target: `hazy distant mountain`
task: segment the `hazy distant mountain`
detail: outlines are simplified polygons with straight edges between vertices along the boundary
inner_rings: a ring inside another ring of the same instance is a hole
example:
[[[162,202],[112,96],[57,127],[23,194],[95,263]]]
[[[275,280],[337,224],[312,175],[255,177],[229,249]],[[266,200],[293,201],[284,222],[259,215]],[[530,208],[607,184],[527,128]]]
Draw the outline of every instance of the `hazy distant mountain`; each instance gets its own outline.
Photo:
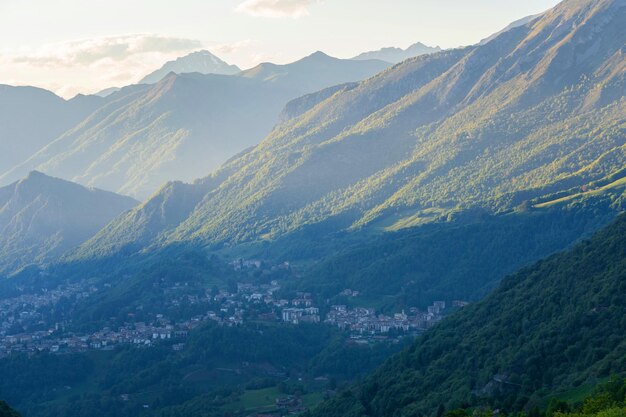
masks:
[[[498,32],[480,41],[480,46],[496,38],[503,33],[520,26],[525,25],[529,23],[538,18],[542,14],[536,14],[519,19],[509,24],[505,28]]]
[[[210,74],[216,74],[229,75],[236,74],[242,70],[235,65],[230,65],[208,51],[204,50],[195,52],[168,62],[159,69],[151,73],[142,79],[139,84],[154,84],[160,81],[170,73],[181,74],[191,73]]]
[[[530,199],[566,195],[621,179],[626,161],[624,124],[626,120],[626,70],[624,57],[626,6],[624,0],[567,1],[530,23],[505,32],[487,44],[437,53],[409,60],[355,86],[346,86],[303,112],[296,107],[295,117],[279,125],[259,146],[224,165],[218,172],[179,192],[188,194],[190,203],[169,212],[167,223],[153,218],[163,214],[153,207],[172,207],[169,188],[103,230],[84,249],[84,253],[96,253],[100,247],[116,248],[131,243],[149,243],[157,234],[161,242],[191,239],[209,244],[271,238],[309,225],[332,221],[333,228],[404,227],[438,219],[469,208],[481,208],[494,212],[508,211]]]
[[[63,252],[80,244],[117,216],[137,204],[135,200],[108,192],[85,188],[79,185],[62,180],[46,176],[38,172],[32,172],[26,178],[6,187],[0,188],[0,272],[7,273],[31,263],[38,263],[56,260]]]
[[[0,172],[4,172],[17,164],[22,162],[103,104],[103,100],[98,97],[80,95],[70,100],[65,100],[51,92],[43,89],[32,87],[16,87],[4,85],[0,85]]]
[[[389,67],[390,63],[377,60],[369,60],[357,61],[334,58],[318,50],[311,55],[293,63],[285,65],[280,65],[269,63],[263,63],[251,69],[241,72],[238,76],[274,83],[278,85],[311,93],[328,87],[347,82],[363,80]]]
[[[315,54],[292,64],[284,65],[265,64],[235,76],[190,74],[176,75],[172,73],[155,85],[139,85],[128,87],[108,97],[107,104],[23,163],[0,177],[0,182],[9,183],[18,179],[35,169],[58,177],[144,199],[170,180],[191,180],[208,174],[237,153],[257,143],[270,132],[287,102],[302,95],[337,84],[360,80],[372,76],[390,65],[380,61],[359,61],[341,60],[322,54]]]
[[[321,103],[338,92],[347,90],[358,86],[358,83],[353,83],[341,84],[323,89],[297,98],[287,103],[279,117],[279,123],[285,123],[305,113],[315,106]]]
[[[375,59],[393,63],[398,63],[410,58],[441,51],[441,47],[430,47],[419,42],[410,46],[406,49],[404,49],[393,47],[383,48],[376,51],[365,52],[353,58],[355,60],[364,60]]]
[[[112,94],[121,90],[121,88],[117,87],[111,87],[100,91],[94,94],[96,96],[102,97],[104,98],[109,96]]]

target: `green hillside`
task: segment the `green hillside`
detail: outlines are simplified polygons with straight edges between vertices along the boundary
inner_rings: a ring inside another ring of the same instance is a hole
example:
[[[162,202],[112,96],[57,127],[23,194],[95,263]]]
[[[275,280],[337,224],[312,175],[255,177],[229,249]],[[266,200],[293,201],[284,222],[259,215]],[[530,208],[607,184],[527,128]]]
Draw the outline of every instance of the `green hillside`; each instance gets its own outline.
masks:
[[[486,299],[457,313],[418,339],[410,349],[390,359],[351,393],[344,394],[317,409],[315,416],[403,416],[434,415],[442,407],[449,410],[461,407],[484,405],[511,410],[528,409],[552,393],[565,392],[613,374],[626,372],[626,235],[626,216],[621,216],[618,220],[593,237],[565,253],[550,257],[509,277]]]
[[[513,412],[481,406],[446,411],[441,409],[446,417],[458,417],[481,416],[487,417],[495,414],[503,416],[520,417],[529,416],[540,417],[626,417],[626,380],[618,377],[612,377],[608,381],[587,389],[585,394],[576,397],[557,395],[551,398],[545,407],[534,407],[527,412]]]
[[[65,100],[49,91],[35,87],[17,86],[12,86],[0,84],[0,134],[3,139],[0,143],[0,175],[14,166],[21,163],[57,137],[106,103],[105,99],[94,96],[85,96],[80,94],[70,100]],[[0,180],[0,185],[6,185],[11,182]]]
[[[363,82],[311,99],[311,109],[278,125],[259,146],[234,159],[192,187],[202,190],[194,205],[177,212],[176,221],[157,226],[149,203],[108,227],[81,249],[81,256],[102,254],[129,245],[163,244],[181,240],[191,240],[210,245],[273,239],[312,224],[332,223],[335,228],[353,230],[368,227],[395,228],[427,222],[452,212],[480,207],[494,213],[504,212],[532,199],[566,191],[572,193],[620,172],[626,163],[625,144],[626,111],[623,48],[626,36],[621,28],[626,12],[623,0],[565,1],[538,19],[505,32],[485,44],[427,55],[403,62]],[[162,193],[153,197],[160,202],[168,197]]]
[[[20,417],[19,414],[9,407],[4,401],[0,401],[0,417]]]
[[[28,357],[24,354],[0,359],[0,393],[25,415],[35,417],[91,417],[96,415],[104,417],[184,417],[192,416],[221,417],[225,415],[248,415],[242,410],[255,411],[276,410],[275,398],[297,393],[313,405],[319,403],[331,377],[335,382],[349,380],[373,369],[387,357],[401,349],[402,345],[381,344],[373,346],[359,346],[346,344],[340,332],[330,327],[312,325],[283,327],[251,324],[234,327],[223,327],[213,324],[205,324],[194,331],[186,341],[184,351],[173,351],[172,346],[180,341],[166,341],[146,349],[131,347],[109,351],[59,355],[40,353]]]
[[[555,204],[549,208],[520,211],[498,216],[490,216],[485,212],[465,213],[458,219],[369,237],[360,244],[336,249],[336,254],[329,254],[304,272],[303,277],[297,284],[298,288],[311,291],[324,297],[334,297],[346,288],[359,291],[363,298],[385,304],[426,307],[436,300],[444,300],[451,302],[455,300],[476,301],[481,299],[498,285],[502,278],[537,260],[564,249],[581,238],[595,232],[612,220],[621,209],[623,196],[619,192],[612,196],[578,198],[559,205]],[[294,247],[291,253],[306,252],[299,247]]]
[[[136,206],[138,202],[132,198],[92,188],[86,188],[80,185],[48,176],[38,172],[31,172],[27,177],[8,186],[0,188],[0,275],[8,275],[27,265],[36,264],[43,264],[55,261],[65,252],[76,247],[92,236],[114,218]]]

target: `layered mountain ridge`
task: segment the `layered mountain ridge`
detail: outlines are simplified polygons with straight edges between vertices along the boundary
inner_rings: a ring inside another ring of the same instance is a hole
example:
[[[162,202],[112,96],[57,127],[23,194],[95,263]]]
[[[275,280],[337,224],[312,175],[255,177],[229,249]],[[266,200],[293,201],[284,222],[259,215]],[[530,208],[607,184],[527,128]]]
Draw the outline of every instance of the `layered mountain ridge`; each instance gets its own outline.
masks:
[[[365,52],[351,59],[357,60],[378,59],[396,64],[408,59],[431,53],[439,52],[442,50],[439,46],[433,47],[427,46],[420,42],[418,42],[404,49],[395,47],[388,47],[375,51]]]
[[[103,245],[110,248],[188,240],[209,244],[267,239],[313,224],[332,220],[349,229],[410,219],[444,219],[448,212],[479,206],[494,212],[509,210],[526,201],[559,192],[579,192],[581,188],[622,171],[624,164],[626,105],[624,98],[625,65],[624,52],[625,35],[620,25],[626,17],[626,3],[622,0],[566,1],[537,19],[507,31],[486,44],[428,55],[406,61],[365,81],[337,89],[313,100],[276,128],[259,146],[224,165],[214,174],[192,185],[195,205],[190,204],[174,216],[178,220],[157,228],[147,208],[155,205],[150,201],[103,230],[81,250],[81,254],[97,253]],[[167,200],[164,194],[154,196],[155,201]],[[122,233],[127,227],[137,233]]]
[[[8,274],[32,263],[44,263],[54,261],[64,253],[83,242],[94,234],[115,217],[139,203],[130,198],[99,190],[87,188],[34,171],[25,178],[9,186],[0,188],[0,273]]]
[[[292,63],[284,65],[269,63],[262,63],[250,69],[241,72],[238,76],[245,78],[260,80],[295,89],[304,89],[308,94],[330,87],[348,82],[366,79],[389,67],[391,63],[375,59],[357,61],[348,59],[333,58],[320,50],[310,55]]]
[[[323,54],[317,54],[291,64],[278,66],[268,64],[238,75],[169,74],[157,84],[130,86],[108,96],[106,104],[25,161],[0,176],[0,181],[6,184],[21,178],[34,169],[83,184],[145,199],[169,180],[189,180],[204,176],[236,154],[260,141],[274,127],[285,104],[290,100],[332,85],[355,81],[372,76],[390,65],[380,61],[352,61],[335,59]]]
[[[59,135],[74,125],[104,104],[105,100],[99,97],[79,95],[70,100],[65,100],[49,91],[34,87],[17,87],[5,85],[0,85],[0,131],[2,135],[0,142],[0,172],[4,172],[27,158],[55,139]]]

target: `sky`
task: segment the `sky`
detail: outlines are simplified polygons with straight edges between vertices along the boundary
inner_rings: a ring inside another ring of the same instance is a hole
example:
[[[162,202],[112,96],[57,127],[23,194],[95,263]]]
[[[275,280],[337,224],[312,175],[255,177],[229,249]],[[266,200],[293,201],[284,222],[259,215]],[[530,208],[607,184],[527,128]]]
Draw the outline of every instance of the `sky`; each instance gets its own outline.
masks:
[[[362,52],[392,46],[405,48],[418,41],[428,45],[449,48],[473,44],[520,18],[547,10],[557,4],[557,0],[224,0],[0,0],[0,84],[31,85],[49,89],[66,98],[82,93],[88,94],[110,87],[132,84],[167,61],[197,50],[208,49],[229,63],[248,68],[262,62],[289,63],[319,50],[340,58],[350,58]]]

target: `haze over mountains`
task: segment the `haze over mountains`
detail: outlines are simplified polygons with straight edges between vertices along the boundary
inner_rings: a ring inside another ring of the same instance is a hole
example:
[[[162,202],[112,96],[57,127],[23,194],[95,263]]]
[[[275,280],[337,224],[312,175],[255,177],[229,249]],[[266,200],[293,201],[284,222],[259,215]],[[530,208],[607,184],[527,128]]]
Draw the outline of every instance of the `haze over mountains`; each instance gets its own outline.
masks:
[[[0,102],[9,116],[0,119],[18,139],[6,141],[1,125],[0,151],[23,141],[25,148],[0,171],[0,182],[15,181],[0,189],[0,396],[29,417],[208,417],[299,414],[308,417],[561,417],[601,382],[615,375],[626,376],[626,60],[626,0],[566,0],[546,13],[519,20],[476,46],[440,51],[418,44],[408,50],[384,49],[343,61],[318,52],[288,65],[265,63],[241,72],[205,51],[169,63],[143,83],[67,101],[40,90],[0,88]],[[626,380],[619,381],[611,393],[578,408],[585,411],[570,417],[622,417],[626,410]],[[54,125],[50,133],[37,123],[37,117]],[[597,405],[621,408],[603,414]]]
[[[66,181],[50,177],[38,172],[31,172],[27,177],[9,186],[0,188],[0,273],[8,274],[28,264],[39,264],[57,260],[61,255],[84,241],[121,213],[135,206],[138,202],[130,198],[99,190],[86,188]]]
[[[312,93],[328,87],[369,78],[390,66],[388,62],[374,59],[359,61],[340,59],[332,57],[320,51],[318,51],[305,58],[290,64],[282,65],[270,63],[263,63],[244,71],[238,75],[243,78],[252,79],[273,83],[278,86],[285,86],[292,89],[306,90],[306,93]]]
[[[438,53],[409,60],[358,84],[345,86],[327,98],[325,94],[309,102],[311,110],[277,127],[257,148],[225,164],[220,170],[190,186],[171,184],[143,205],[115,221],[82,249],[86,253],[139,244],[165,243],[188,239],[206,244],[270,239],[312,224],[330,223],[349,230],[366,226],[389,227],[399,223],[408,226],[439,219],[454,211],[480,206],[493,212],[505,211],[534,198],[550,199],[554,193],[578,193],[581,188],[621,178],[625,159],[624,45],[626,36],[621,27],[626,11],[623,1],[600,0],[589,2],[567,1],[532,22],[506,32],[487,44]],[[184,207],[168,202],[173,195],[186,201]]]
[[[4,172],[15,165],[20,163],[68,129],[72,127],[103,104],[104,100],[97,97],[80,95],[70,100],[65,100],[49,91],[33,87],[16,87],[0,84],[0,172]]]
[[[154,84],[160,81],[171,72],[178,74],[192,73],[196,72],[202,74],[212,74],[231,75],[239,73],[241,69],[235,65],[228,64],[210,52],[205,50],[201,50],[168,62],[159,69],[149,74],[142,79],[138,84]]]
[[[367,78],[385,69],[390,64],[380,61],[361,61],[339,60],[321,53],[317,53],[288,65],[263,64],[237,75],[204,75],[197,73],[177,75],[172,73],[155,85],[140,85],[127,87],[107,97],[107,103],[26,160],[0,175],[0,183],[7,184],[24,176],[32,169],[83,184],[145,199],[166,182],[175,179],[188,181],[206,175],[235,154],[259,142],[274,127],[283,108],[288,101],[326,87]]]
[[[519,19],[511,23],[501,30],[480,41],[480,45],[487,43],[496,38],[503,33],[515,28],[529,23],[538,18],[541,14],[536,14]]]
[[[404,61],[408,59],[427,54],[438,52],[442,50],[439,46],[431,47],[418,42],[405,49],[394,47],[381,48],[380,50],[367,52],[361,54],[351,59],[358,60],[376,59],[386,61],[386,62],[397,63]]]

